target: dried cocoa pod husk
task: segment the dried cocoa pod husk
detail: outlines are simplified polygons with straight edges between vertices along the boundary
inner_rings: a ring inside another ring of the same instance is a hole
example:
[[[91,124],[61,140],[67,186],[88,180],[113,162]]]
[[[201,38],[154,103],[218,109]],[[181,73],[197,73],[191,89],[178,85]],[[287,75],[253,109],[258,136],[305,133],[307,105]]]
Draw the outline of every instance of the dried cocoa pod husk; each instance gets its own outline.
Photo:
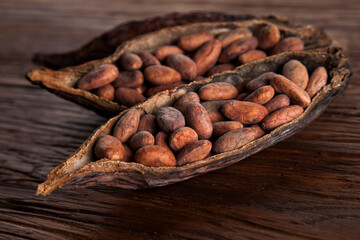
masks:
[[[173,91],[160,93],[154,97],[136,106],[122,112],[97,129],[80,147],[80,148],[65,161],[50,172],[46,181],[38,186],[37,194],[48,195],[57,188],[63,188],[70,189],[104,185],[120,187],[126,189],[136,189],[158,187],[178,182],[218,169],[226,167],[279,142],[298,132],[321,114],[325,109],[347,86],[351,75],[347,59],[339,48],[327,48],[320,51],[296,52],[286,53],[274,56],[238,67],[234,71],[216,75],[201,82],[194,82],[180,87]],[[329,74],[328,82],[315,96],[310,104],[299,117],[266,133],[265,135],[238,148],[221,154],[216,154],[209,156],[204,159],[178,167],[149,167],[133,162],[111,161],[107,159],[102,159],[95,161],[93,151],[97,139],[102,136],[111,134],[118,120],[130,110],[136,109],[142,114],[155,114],[161,107],[171,106],[182,96],[188,92],[195,92],[202,86],[211,82],[226,82],[236,85],[246,82],[268,71],[278,72],[285,63],[293,58],[301,61],[311,73],[319,66],[324,66]]]
[[[33,60],[36,64],[55,69],[78,65],[88,61],[105,57],[111,55],[121,43],[137,36],[169,27],[201,22],[219,22],[238,21],[254,19],[257,17],[249,14],[231,14],[220,12],[194,11],[187,13],[182,13],[174,12],[161,16],[157,16],[137,21],[131,21],[123,23],[106,32],[92,40],[80,48],[69,52],[48,54],[37,53],[33,56]],[[285,24],[289,24],[289,20],[284,17],[274,15],[270,15],[265,17],[272,21],[281,22]]]
[[[119,45],[115,52],[107,57],[101,59],[90,61],[80,65],[66,68],[55,71],[48,69],[36,69],[28,73],[27,76],[31,82],[42,86],[60,96],[73,101],[98,113],[104,116],[114,116],[127,107],[119,104],[119,103],[100,98],[94,94],[88,91],[84,91],[74,88],[77,81],[89,71],[103,64],[112,63],[116,63],[123,54],[128,52],[137,53],[147,51],[152,53],[159,47],[172,44],[182,36],[194,33],[203,32],[209,32],[215,34],[221,30],[222,32],[243,27],[248,28],[253,31],[259,27],[269,25],[275,24],[280,30],[282,37],[295,36],[301,38],[305,44],[305,50],[317,48],[329,45],[331,41],[325,33],[320,29],[310,26],[296,26],[279,23],[278,24],[259,19],[260,20],[252,20],[237,22],[196,23],[187,25],[168,28],[140,36]]]

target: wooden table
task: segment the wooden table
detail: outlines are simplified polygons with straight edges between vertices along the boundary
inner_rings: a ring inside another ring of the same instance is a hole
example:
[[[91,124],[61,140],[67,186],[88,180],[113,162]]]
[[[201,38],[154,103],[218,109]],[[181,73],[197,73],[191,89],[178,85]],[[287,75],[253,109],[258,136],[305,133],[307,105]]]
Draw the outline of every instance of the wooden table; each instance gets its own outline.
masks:
[[[262,0],[188,1],[117,1],[113,0],[91,1],[53,1],[39,0],[23,1],[1,0],[0,5],[0,234],[0,239],[263,239],[360,239],[360,18],[360,1],[323,0],[269,1]],[[75,191],[63,190],[55,192],[48,197],[36,197],[35,193],[37,185],[46,179],[46,175],[52,168],[65,160],[87,137],[92,131],[107,120],[96,114],[55,96],[26,81],[24,77],[25,72],[36,66],[29,61],[34,52],[61,52],[78,48],[92,38],[124,21],[163,14],[173,11],[188,11],[192,10],[211,10],[259,15],[274,13],[290,16],[299,23],[322,26],[335,41],[348,49],[354,76],[349,87],[320,117],[299,134],[258,154],[227,168],[167,187],[138,191],[127,191],[114,188],[94,188]]]

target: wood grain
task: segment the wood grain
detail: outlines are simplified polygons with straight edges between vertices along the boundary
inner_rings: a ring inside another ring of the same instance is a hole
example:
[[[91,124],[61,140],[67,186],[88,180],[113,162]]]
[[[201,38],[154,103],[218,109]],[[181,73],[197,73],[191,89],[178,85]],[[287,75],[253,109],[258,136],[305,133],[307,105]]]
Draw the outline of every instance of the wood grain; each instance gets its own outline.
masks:
[[[360,2],[352,0],[345,2],[339,0],[325,1],[298,0],[294,1],[237,1],[225,0],[220,3],[214,0],[180,1],[159,0],[136,3],[132,1],[75,1],[63,0],[50,3],[44,0],[18,1],[2,0],[0,4],[0,152],[0,239],[213,239],[358,239],[360,218],[360,46]],[[173,11],[188,11],[197,9],[246,13],[258,15],[274,13],[292,16],[296,22],[307,24],[315,24],[324,28],[337,43],[347,48],[354,74],[349,87],[319,118],[297,135],[235,165],[177,184],[161,188],[137,191],[126,191],[113,188],[95,188],[72,191],[68,190],[58,191],[46,198],[35,196],[36,186],[45,179],[48,172],[67,158],[87,137],[95,129],[107,120],[74,104],[61,99],[27,82],[24,78],[25,72],[33,68],[30,59],[34,52],[61,52],[76,49],[91,39],[121,22],[164,14]]]

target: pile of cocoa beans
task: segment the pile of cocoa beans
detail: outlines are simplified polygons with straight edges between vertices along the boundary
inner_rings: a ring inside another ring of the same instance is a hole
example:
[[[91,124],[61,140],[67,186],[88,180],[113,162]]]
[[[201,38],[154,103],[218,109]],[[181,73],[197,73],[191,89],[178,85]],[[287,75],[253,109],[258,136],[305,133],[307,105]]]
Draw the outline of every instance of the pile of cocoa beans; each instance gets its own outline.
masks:
[[[76,87],[83,90],[90,90],[100,97],[111,101],[115,100],[121,105],[129,107],[139,103],[161,91],[172,89],[191,81],[200,80],[205,76],[210,76],[214,74],[229,70],[233,70],[236,66],[266,57],[267,55],[271,55],[289,51],[300,51],[304,49],[304,43],[300,38],[294,37],[289,37],[282,39],[278,27],[274,25],[265,25],[253,31],[247,28],[239,28],[224,32],[216,35],[208,32],[202,32],[183,36],[176,40],[173,45],[162,46],[158,48],[153,52],[123,53],[115,64],[104,64],[90,71],[81,78],[77,83]]]
[[[166,167],[181,166],[188,163],[201,160],[209,156],[234,150],[262,136],[267,132],[293,120],[301,115],[306,107],[310,105],[312,99],[327,83],[328,75],[326,69],[321,66],[315,69],[310,76],[307,69],[300,61],[293,59],[282,66],[282,74],[267,72],[253,79],[245,84],[240,84],[235,86],[225,82],[214,82],[206,84],[200,87],[197,92],[189,92],[180,97],[173,106],[161,107],[155,114],[146,114],[141,117],[139,111],[135,108],[128,111],[119,119],[114,128],[112,135],[106,135],[99,138],[94,146],[94,152],[97,159],[105,158],[111,160],[128,162],[133,161],[151,167]]]

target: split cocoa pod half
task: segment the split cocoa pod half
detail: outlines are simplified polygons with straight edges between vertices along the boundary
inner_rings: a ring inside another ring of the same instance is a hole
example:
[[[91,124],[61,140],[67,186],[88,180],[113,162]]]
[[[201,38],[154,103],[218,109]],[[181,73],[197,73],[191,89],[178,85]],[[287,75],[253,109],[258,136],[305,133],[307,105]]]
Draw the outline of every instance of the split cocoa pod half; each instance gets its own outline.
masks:
[[[136,189],[158,187],[185,180],[201,174],[228,166],[279,142],[298,132],[321,114],[325,109],[347,85],[351,75],[347,60],[340,49],[331,47],[311,51],[282,53],[238,67],[234,70],[215,75],[198,82],[193,82],[170,91],[161,92],[142,103],[122,112],[97,129],[68,159],[50,172],[46,181],[38,186],[37,194],[47,195],[58,188],[84,188],[96,185],[114,186],[126,189]],[[222,118],[211,118],[210,111],[218,111]],[[208,102],[216,103],[217,108],[206,108]],[[222,90],[220,95],[212,95],[214,89]],[[243,100],[236,100],[244,93],[248,94]],[[292,74],[294,70],[299,74]],[[304,78],[299,80],[300,74]],[[290,66],[293,70],[289,71]]]
[[[238,66],[279,52],[308,50],[328,46],[331,42],[327,35],[320,29],[310,26],[290,26],[280,23],[275,23],[260,19],[237,22],[227,22],[197,23],[163,29],[136,37],[120,45],[113,54],[105,58],[91,61],[78,66],[65,68],[57,71],[46,69],[35,69],[27,74],[28,79],[34,84],[38,84],[56,94],[95,111],[104,116],[113,116],[125,109],[140,103],[149,97],[161,91],[170,90],[192,81],[233,69]]]

